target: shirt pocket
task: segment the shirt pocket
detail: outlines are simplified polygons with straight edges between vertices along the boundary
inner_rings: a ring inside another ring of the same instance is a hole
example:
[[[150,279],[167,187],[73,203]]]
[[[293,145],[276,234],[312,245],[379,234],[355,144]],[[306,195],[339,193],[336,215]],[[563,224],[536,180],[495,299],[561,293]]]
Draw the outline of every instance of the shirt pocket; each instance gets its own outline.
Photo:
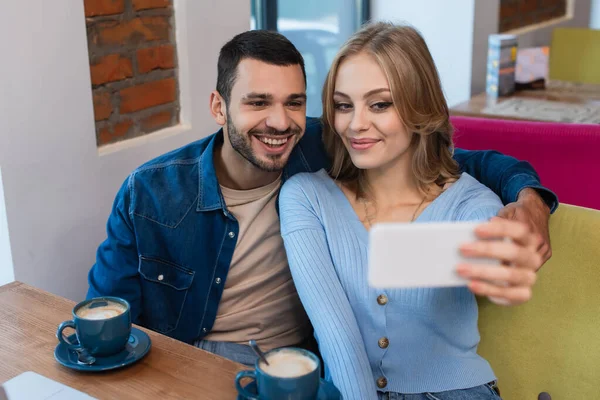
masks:
[[[141,256],[139,263],[139,272],[141,276],[142,294],[142,319],[146,327],[164,334],[168,333],[177,328],[189,289],[193,280],[195,272],[173,263],[158,259]]]

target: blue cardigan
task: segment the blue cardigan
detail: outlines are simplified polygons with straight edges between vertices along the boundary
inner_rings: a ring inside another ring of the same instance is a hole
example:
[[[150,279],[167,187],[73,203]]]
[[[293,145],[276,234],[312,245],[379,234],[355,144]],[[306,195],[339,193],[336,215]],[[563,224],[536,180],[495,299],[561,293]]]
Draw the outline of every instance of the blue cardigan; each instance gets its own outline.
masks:
[[[465,287],[380,290],[369,287],[367,280],[368,233],[343,193],[325,171],[296,175],[283,186],[280,197],[281,229],[295,285],[313,325],[328,372],[345,399],[377,399],[377,390],[405,393],[436,392],[474,387],[495,380],[493,371],[487,362],[476,353],[479,340],[477,324],[478,311],[475,296]],[[434,221],[473,221],[486,220],[495,215],[502,206],[500,198],[465,172],[459,179],[428,206],[414,222],[419,223]],[[388,297],[384,305],[377,300],[379,295]],[[385,384],[383,388],[375,386],[378,379]],[[386,338],[380,348],[380,338]]]

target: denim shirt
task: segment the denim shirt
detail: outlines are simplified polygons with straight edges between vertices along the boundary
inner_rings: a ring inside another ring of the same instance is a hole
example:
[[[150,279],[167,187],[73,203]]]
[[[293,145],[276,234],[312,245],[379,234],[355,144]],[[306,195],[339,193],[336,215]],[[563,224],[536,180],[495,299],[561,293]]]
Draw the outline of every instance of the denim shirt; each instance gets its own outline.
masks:
[[[219,132],[154,159],[133,171],[125,181],[117,194],[107,225],[107,239],[98,247],[96,261],[89,274],[88,298],[100,296],[118,296],[130,302],[132,322],[190,344],[206,335],[213,326],[236,244],[239,227],[238,222],[228,211],[217,180],[212,153],[223,143],[223,131]],[[455,157],[461,168],[495,191],[505,203],[514,201],[522,189],[528,187],[537,188],[552,209],[558,205],[556,195],[540,186],[539,178],[530,165],[492,151],[475,152],[456,150]],[[319,120],[308,118],[305,134],[294,149],[282,176],[283,182],[298,172],[314,172],[328,167],[329,162],[321,141],[321,126]]]

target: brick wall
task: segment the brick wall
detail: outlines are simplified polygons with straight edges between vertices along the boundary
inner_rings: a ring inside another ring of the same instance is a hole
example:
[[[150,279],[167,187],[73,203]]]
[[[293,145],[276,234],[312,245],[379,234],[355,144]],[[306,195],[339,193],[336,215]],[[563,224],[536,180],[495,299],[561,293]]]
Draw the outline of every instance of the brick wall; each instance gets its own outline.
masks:
[[[562,17],[566,15],[567,0],[500,0],[499,27],[499,32],[504,32]]]
[[[173,0],[84,0],[87,30],[97,141],[98,146],[108,144],[149,133],[179,123],[179,104],[173,8]]]

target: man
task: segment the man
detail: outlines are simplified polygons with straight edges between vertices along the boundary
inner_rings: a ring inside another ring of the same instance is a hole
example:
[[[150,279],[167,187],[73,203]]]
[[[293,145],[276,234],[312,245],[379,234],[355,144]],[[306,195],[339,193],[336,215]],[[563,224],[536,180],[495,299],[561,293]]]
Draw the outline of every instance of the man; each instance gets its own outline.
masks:
[[[107,295],[122,297],[130,301],[133,322],[247,365],[254,363],[255,356],[245,343],[254,338],[265,350],[282,346],[309,346],[312,331],[292,282],[280,233],[276,202],[281,184],[295,173],[317,171],[329,165],[321,141],[319,120],[305,118],[306,78],[302,56],[288,40],[277,32],[249,31],[236,36],[222,48],[218,62],[217,90],[210,94],[210,112],[222,129],[217,133],[157,158],[134,171],[118,192],[107,226],[108,238],[99,246],[96,263],[90,272],[88,297]],[[471,152],[456,150],[456,158],[462,168],[493,189],[509,205],[502,212],[505,217],[528,221],[540,237],[541,251],[548,253],[547,224],[550,208],[556,205],[555,195],[540,186],[537,176],[530,166],[494,152]],[[542,200],[540,194],[548,199],[549,207]]]

